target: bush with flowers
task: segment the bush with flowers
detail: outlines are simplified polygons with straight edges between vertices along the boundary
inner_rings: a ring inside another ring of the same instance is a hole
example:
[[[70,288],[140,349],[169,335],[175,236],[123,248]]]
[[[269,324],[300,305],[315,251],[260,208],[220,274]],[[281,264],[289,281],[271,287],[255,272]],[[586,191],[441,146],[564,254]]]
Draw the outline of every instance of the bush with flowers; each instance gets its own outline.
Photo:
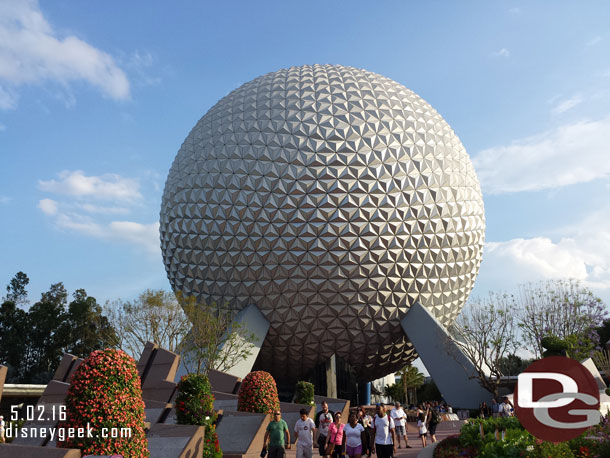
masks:
[[[294,402],[298,404],[302,404],[314,406],[315,405],[314,394],[314,386],[312,383],[304,381],[298,381],[296,385]]]
[[[93,431],[92,437],[76,437],[57,442],[58,447],[80,449],[83,455],[108,455],[117,454],[127,458],[145,458],[149,456],[144,428],[144,403],[142,399],[141,384],[134,359],[121,350],[106,349],[94,351],[85,359],[74,373],[66,399],[66,418],[58,426],[66,433],[68,428],[82,428],[86,431],[88,424]],[[101,431],[105,428],[108,436],[112,436],[114,431],[120,436],[119,432],[130,431],[130,437],[102,437]]]
[[[238,396],[238,411],[261,413],[271,413],[280,407],[276,384],[274,379],[268,372],[262,371],[255,371],[249,373],[242,382],[240,388]]]
[[[178,394],[175,401],[177,424],[184,424],[199,425],[205,427],[205,440],[202,458],[220,458],[222,455],[215,427],[217,419],[217,415],[213,407],[214,397],[211,393],[211,389],[209,381],[205,375],[193,373],[182,377],[177,387]]]
[[[539,440],[535,438],[521,426],[517,418],[472,419],[462,427],[459,436],[452,436],[440,442],[434,452],[434,458],[480,457],[494,458],[511,457],[544,458],[601,458],[610,457],[610,423],[607,418],[598,425],[587,430],[580,436],[569,441],[558,443],[552,443]]]

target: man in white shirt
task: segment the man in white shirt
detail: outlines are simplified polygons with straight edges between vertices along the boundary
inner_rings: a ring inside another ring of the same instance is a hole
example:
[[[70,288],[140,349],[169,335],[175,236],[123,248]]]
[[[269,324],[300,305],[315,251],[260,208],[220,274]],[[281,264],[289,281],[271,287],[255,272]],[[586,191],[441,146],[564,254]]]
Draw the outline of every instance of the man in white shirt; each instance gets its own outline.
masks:
[[[401,448],[401,435],[404,439],[406,448],[410,448],[412,447],[408,444],[406,418],[407,420],[406,414],[401,406],[399,402],[395,402],[395,409],[391,410],[390,414],[395,424],[395,432],[398,444],[398,448]]]
[[[498,409],[498,413],[500,417],[508,417],[513,416],[513,407],[508,398],[509,397],[503,397],[503,402],[499,405]]]
[[[332,412],[329,411],[327,402],[323,401],[321,405],[322,409],[316,416],[316,421],[318,437],[317,444],[318,442],[319,452],[320,456],[325,456],[326,443],[326,439],[328,434],[328,429],[330,425],[333,421],[333,417]]]
[[[308,411],[304,408],[300,410],[300,419],[296,422],[294,430],[296,434],[296,458],[312,458],[313,452],[313,444],[315,440],[316,430],[314,421],[308,417]]]
[[[396,452],[395,431],[395,427],[394,422],[390,416],[386,414],[385,407],[381,404],[377,403],[376,406],[376,414],[373,420],[372,425],[375,436],[375,447],[377,454],[377,458],[392,458]]]

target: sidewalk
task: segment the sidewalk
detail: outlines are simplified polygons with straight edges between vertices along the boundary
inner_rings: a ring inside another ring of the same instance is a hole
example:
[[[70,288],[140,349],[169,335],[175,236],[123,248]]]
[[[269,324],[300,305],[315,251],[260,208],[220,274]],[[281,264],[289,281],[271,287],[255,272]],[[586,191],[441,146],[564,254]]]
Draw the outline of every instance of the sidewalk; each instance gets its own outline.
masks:
[[[408,423],[408,434],[409,445],[413,446],[410,449],[404,448],[404,441],[401,440],[401,444],[403,448],[397,449],[397,453],[394,457],[401,458],[416,458],[422,450],[421,441],[418,437],[416,423]],[[460,429],[464,422],[462,421],[449,421],[447,422],[442,422],[438,425],[436,433],[437,442],[452,435],[459,434]],[[294,446],[291,450],[287,450],[286,457],[289,458],[296,458],[296,452]],[[314,452],[314,458],[318,458],[317,449]],[[431,442],[428,436],[428,446]]]

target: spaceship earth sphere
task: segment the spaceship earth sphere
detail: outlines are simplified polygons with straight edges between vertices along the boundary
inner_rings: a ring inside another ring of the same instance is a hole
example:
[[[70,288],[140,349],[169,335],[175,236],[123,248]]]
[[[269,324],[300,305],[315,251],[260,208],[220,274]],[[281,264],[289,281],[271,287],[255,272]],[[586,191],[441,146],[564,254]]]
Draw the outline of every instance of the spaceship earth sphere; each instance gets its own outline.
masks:
[[[461,142],[446,121],[424,100],[398,82],[365,70],[336,65],[307,65],[279,70],[254,79],[225,96],[198,121],[178,151],[165,184],[160,217],[161,248],[168,277],[174,290],[205,303],[227,304],[237,311],[254,303],[271,324],[255,366],[270,371],[276,378],[290,380],[302,378],[317,364],[335,354],[347,360],[360,379],[372,380],[397,370],[418,356],[399,323],[414,302],[421,302],[446,326],[458,315],[472,289],[481,261],[485,226],[483,200],[474,168]]]

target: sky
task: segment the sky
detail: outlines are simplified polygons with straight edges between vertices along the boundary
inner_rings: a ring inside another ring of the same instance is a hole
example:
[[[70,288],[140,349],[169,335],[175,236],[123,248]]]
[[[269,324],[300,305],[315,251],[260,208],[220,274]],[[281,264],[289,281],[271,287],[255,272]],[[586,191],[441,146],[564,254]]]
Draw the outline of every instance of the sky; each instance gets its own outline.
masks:
[[[610,304],[610,27],[610,3],[603,1],[578,2],[504,1],[491,2],[319,1],[214,1],[130,1],[0,0],[0,288],[19,271],[28,273],[30,300],[35,302],[52,283],[62,281],[70,292],[81,287],[100,301],[132,298],[147,288],[170,289],[160,255],[158,225],[161,196],[167,174],[180,145],[196,122],[225,94],[257,76],[289,66],[318,63],[342,64],[366,69],[398,81],[428,101],[451,124],[472,158],[482,187],[486,213],[486,245],[473,296],[484,296],[489,291],[514,291],[522,282],[575,277]]]

